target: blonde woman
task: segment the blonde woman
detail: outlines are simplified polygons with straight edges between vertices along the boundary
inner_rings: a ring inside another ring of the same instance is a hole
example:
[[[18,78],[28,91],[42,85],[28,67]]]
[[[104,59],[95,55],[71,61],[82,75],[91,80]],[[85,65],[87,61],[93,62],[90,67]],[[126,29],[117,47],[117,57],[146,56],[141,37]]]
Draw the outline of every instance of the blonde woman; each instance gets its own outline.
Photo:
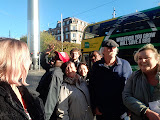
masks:
[[[127,81],[123,93],[123,99],[124,103],[126,106],[131,112],[131,120],[160,120],[160,78],[159,63],[160,59],[159,54],[156,48],[151,44],[147,44],[138,50],[135,55],[134,58],[138,65],[140,69],[140,70],[133,72],[133,73]]]
[[[27,44],[18,40],[7,38],[0,38],[0,49],[1,53],[0,58],[0,119],[3,120],[44,120],[45,118],[44,119],[43,105],[42,105],[40,100],[28,91],[28,89],[24,86],[29,85],[26,83],[26,79],[31,62],[30,55],[27,45]]]

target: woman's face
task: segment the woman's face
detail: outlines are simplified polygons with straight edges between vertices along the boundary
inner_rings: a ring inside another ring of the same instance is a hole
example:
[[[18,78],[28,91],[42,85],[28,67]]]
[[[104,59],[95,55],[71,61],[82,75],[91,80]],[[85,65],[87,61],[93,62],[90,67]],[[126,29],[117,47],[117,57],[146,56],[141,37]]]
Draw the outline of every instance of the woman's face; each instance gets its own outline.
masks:
[[[87,66],[82,64],[79,68],[79,70],[78,71],[81,76],[86,76],[88,72],[88,70]]]
[[[153,69],[154,68],[155,68],[158,63],[158,58],[155,57],[155,53],[151,50],[145,50],[138,53],[138,65],[142,71],[142,72],[146,73],[152,71]]]
[[[66,68],[65,71],[67,77],[73,77],[71,78],[75,77],[77,71],[74,63],[69,63]]]

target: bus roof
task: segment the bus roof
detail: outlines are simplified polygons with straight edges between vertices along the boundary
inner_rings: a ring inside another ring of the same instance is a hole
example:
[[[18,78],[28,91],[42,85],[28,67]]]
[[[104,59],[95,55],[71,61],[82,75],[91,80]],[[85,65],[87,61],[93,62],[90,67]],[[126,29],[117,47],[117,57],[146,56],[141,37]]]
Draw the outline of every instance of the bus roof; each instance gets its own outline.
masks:
[[[88,25],[85,29],[90,26],[91,26],[102,23],[112,21],[122,17],[130,16],[138,13],[138,12],[134,12],[136,13],[133,13],[121,16],[114,18],[102,21],[91,24]],[[158,7],[150,8],[145,10],[139,11],[140,12],[146,12],[158,9],[160,9],[160,6],[156,6]]]

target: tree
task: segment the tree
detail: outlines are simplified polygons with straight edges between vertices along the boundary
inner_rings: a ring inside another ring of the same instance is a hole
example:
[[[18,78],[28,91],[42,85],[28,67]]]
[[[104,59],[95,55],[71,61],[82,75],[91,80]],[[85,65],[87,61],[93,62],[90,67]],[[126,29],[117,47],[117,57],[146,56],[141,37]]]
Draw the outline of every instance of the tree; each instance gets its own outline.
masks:
[[[40,35],[40,51],[43,51],[47,49],[49,45],[54,45],[56,42],[55,37],[50,34],[47,32],[41,32]]]
[[[82,45],[79,44],[67,42],[63,42],[63,51],[68,53],[68,55],[70,55],[70,51],[74,48],[77,48],[81,49],[80,46]]]
[[[55,46],[54,50],[60,52],[62,52],[62,42],[55,39],[56,38],[47,32],[41,32],[40,36],[41,42],[41,52],[47,49],[49,45],[54,45]],[[63,52],[67,52],[69,56],[70,52],[71,49],[76,47],[80,49],[80,44],[77,44],[68,42],[64,41],[66,42],[63,42]]]
[[[20,37],[20,40],[26,43],[27,43],[27,35],[23,35],[25,36]]]
[[[41,52],[47,49],[49,45],[50,46],[53,45],[55,46],[54,50],[60,52],[62,52],[62,42],[55,39],[56,38],[47,32],[43,31],[44,32],[40,32],[40,52]],[[77,44],[68,42],[64,41],[66,42],[63,42],[63,52],[67,52],[68,54],[69,55],[70,55],[70,51],[71,49],[76,47],[80,49],[80,44]],[[19,39],[27,43],[27,35],[23,36]]]

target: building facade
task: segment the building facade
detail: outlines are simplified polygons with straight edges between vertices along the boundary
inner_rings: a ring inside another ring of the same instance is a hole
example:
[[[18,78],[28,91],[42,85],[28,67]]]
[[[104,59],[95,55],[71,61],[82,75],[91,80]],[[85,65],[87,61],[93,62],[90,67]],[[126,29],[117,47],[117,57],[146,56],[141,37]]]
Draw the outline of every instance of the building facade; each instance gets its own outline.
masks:
[[[88,23],[79,19],[71,17],[70,17],[63,19],[63,41],[67,41],[72,43],[76,43],[80,44],[82,39],[83,32],[85,28],[88,24]],[[57,28],[49,28],[48,33],[49,33],[55,36],[56,40],[61,41],[61,21],[58,21],[56,27]]]

